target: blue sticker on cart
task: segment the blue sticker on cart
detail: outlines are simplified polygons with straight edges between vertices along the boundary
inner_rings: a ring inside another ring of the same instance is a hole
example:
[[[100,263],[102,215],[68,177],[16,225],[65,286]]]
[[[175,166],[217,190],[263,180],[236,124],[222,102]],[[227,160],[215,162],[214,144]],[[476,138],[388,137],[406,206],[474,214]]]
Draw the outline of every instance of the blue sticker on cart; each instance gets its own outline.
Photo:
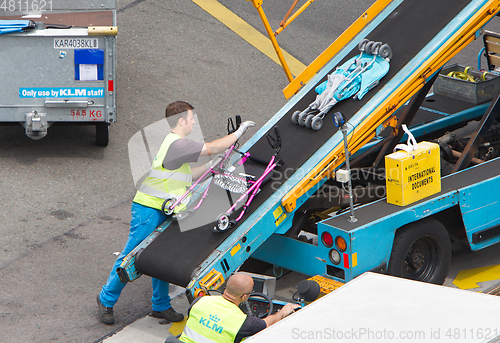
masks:
[[[104,49],[78,49],[74,51],[75,74],[75,80],[86,81],[93,81],[104,80],[103,64],[104,64]]]
[[[22,98],[88,98],[86,97],[103,98],[104,96],[104,88],[98,87],[67,87],[63,88],[19,88],[19,97]]]

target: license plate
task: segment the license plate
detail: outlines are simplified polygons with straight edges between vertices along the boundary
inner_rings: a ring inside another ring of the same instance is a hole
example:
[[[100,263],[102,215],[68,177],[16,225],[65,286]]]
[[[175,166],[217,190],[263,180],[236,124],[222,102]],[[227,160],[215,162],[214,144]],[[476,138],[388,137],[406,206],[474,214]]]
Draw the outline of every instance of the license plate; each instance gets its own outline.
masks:
[[[54,49],[87,49],[98,48],[98,38],[54,38]]]

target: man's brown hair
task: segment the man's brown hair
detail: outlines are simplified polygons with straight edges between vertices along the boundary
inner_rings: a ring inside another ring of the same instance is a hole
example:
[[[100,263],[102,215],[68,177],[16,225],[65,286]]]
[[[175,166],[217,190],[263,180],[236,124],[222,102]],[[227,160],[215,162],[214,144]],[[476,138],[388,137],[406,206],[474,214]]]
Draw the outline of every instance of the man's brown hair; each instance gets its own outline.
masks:
[[[182,118],[186,119],[188,110],[194,110],[194,107],[188,103],[183,101],[176,101],[169,104],[166,109],[165,114],[168,123],[172,128],[177,126],[178,121],[181,117]],[[182,114],[180,115],[177,114]]]

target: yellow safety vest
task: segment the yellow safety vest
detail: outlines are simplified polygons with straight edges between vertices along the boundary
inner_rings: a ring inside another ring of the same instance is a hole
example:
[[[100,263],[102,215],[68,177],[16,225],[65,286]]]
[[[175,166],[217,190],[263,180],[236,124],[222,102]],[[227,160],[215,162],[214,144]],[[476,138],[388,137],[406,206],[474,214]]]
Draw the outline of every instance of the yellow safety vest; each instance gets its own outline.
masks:
[[[190,343],[233,343],[240,329],[247,317],[236,305],[225,299],[221,296],[204,296],[194,304],[190,311],[189,317],[183,332],[179,339],[183,342]]]
[[[180,136],[174,133],[170,133],[165,138],[153,162],[149,174],[139,188],[135,196],[133,201],[142,205],[161,210],[162,205],[165,199],[172,198],[179,199],[192,184],[192,175],[189,163],[185,163],[179,168],[175,170],[168,170],[163,168],[162,164],[169,148],[173,142],[181,138]],[[174,213],[184,209],[189,201],[190,197],[186,197],[182,203],[176,207]]]

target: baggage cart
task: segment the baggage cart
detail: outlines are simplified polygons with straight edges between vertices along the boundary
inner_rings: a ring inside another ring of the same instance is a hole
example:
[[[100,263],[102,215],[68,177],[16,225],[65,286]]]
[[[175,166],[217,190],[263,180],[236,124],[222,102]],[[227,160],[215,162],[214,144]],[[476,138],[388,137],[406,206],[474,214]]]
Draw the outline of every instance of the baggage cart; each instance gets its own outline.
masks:
[[[0,125],[17,124],[23,125],[27,136],[36,140],[45,137],[50,126],[58,123],[92,125],[96,126],[96,145],[107,146],[109,139],[109,124],[116,121],[116,101],[114,81],[116,80],[116,0],[86,1],[25,0],[21,1],[0,0],[0,19],[6,23],[16,20],[31,21],[31,27],[18,32],[0,33],[0,60],[3,64],[0,73]]]

